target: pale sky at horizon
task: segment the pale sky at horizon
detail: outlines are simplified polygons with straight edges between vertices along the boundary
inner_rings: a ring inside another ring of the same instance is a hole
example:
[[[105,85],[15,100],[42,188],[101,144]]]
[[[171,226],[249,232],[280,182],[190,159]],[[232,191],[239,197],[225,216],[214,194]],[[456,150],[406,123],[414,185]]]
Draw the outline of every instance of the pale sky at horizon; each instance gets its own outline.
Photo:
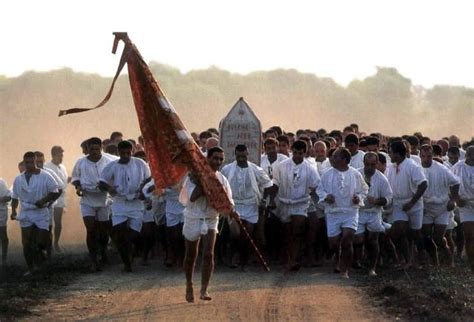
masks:
[[[37,1],[15,0],[0,3],[3,45],[0,54],[0,75],[17,76],[28,70],[41,71],[69,67],[77,71],[111,76],[115,71],[119,57],[111,55],[112,31],[126,31],[147,61],[155,61],[173,66],[184,72],[214,66],[234,72],[245,74],[252,71],[291,68],[333,79],[344,86],[355,78],[362,79],[375,73],[376,66],[395,67],[415,84],[430,87],[436,84],[447,84],[474,87],[474,47],[473,42],[474,20],[474,2],[470,1],[270,1],[247,0],[233,1],[202,0],[198,1],[89,1]]]

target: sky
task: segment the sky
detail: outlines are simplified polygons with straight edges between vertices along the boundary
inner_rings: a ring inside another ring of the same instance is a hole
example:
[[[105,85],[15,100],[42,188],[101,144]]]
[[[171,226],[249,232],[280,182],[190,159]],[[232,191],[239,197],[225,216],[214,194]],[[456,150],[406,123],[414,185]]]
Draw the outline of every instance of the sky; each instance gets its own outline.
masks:
[[[474,1],[424,1],[420,0],[376,1],[340,1],[336,0],[318,1],[241,0],[237,1],[216,0],[128,1],[115,0],[43,1],[14,0],[0,2],[0,27],[3,44],[0,53],[0,75],[14,77],[30,70],[43,71],[65,67],[78,71],[111,76],[115,71],[119,57],[111,55],[112,31],[127,31],[144,58],[173,66],[184,72],[213,66],[243,74],[258,70],[287,69],[292,68],[322,77],[330,77],[344,86],[354,79],[362,79],[375,73],[376,66],[395,67],[415,84],[430,87],[436,84],[447,84],[474,87]]]

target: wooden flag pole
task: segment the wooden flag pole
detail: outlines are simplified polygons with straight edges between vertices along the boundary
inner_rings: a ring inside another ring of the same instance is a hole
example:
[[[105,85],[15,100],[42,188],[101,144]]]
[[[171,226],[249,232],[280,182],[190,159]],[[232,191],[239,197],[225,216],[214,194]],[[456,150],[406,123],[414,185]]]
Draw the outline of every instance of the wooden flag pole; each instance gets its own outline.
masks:
[[[244,233],[246,237],[250,243],[254,250],[261,264],[265,270],[265,271],[269,272],[271,270],[270,269],[263,256],[259,250],[255,243],[246,229],[240,218],[236,219],[234,218],[238,223],[240,228]]]

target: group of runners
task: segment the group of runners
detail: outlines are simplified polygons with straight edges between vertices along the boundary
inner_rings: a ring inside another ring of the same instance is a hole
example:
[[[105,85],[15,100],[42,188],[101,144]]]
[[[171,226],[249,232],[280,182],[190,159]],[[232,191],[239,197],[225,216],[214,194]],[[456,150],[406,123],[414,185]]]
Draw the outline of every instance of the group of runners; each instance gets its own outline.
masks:
[[[100,271],[108,262],[108,252],[112,245],[118,251],[126,272],[132,271],[133,259],[139,257],[145,266],[158,248],[163,249],[166,267],[183,266],[186,274],[186,301],[194,302],[193,274],[197,258],[201,253],[202,273],[200,300],[210,300],[208,285],[214,269],[214,258],[225,265],[245,271],[254,261],[254,251],[242,227],[247,231],[270,264],[283,264],[287,271],[298,271],[302,265],[313,267],[333,261],[333,271],[348,279],[350,269],[366,269],[369,275],[375,276],[378,265],[388,265],[405,268],[422,265],[455,265],[455,256],[462,257],[465,252],[474,271],[474,142],[468,142],[462,147],[457,136],[433,139],[419,133],[392,138],[378,133],[362,133],[355,123],[341,130],[299,130],[295,133],[285,132],[276,125],[263,133],[263,144],[260,164],[250,163],[248,147],[243,144],[235,146],[235,162],[225,163],[224,150],[219,147],[219,132],[213,129],[192,135],[236,208],[229,216],[222,216],[209,206],[203,189],[194,173],[188,173],[177,185],[163,189],[155,189],[143,141],[125,140],[119,131],[104,140],[94,136],[81,143],[83,156],[77,160],[70,175],[63,164],[63,150],[59,145],[51,148],[51,161],[46,163],[43,152],[26,152],[19,164],[19,173],[10,187],[0,178],[0,235],[3,263],[7,261],[8,239],[6,228],[8,217],[19,222],[24,254],[29,274],[53,253],[62,251],[60,240],[67,185],[75,187],[86,232],[86,242],[93,270]]]

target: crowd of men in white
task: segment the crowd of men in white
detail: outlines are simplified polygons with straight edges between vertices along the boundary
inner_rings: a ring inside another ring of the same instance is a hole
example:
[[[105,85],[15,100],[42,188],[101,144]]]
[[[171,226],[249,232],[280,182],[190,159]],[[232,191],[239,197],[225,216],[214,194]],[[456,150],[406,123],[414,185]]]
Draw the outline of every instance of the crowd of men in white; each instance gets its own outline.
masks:
[[[179,185],[163,190],[155,190],[142,145],[131,140],[123,140],[120,132],[114,132],[109,140],[90,138],[81,145],[84,155],[76,162],[70,178],[62,162],[63,149],[57,145],[51,149],[52,161],[44,164],[44,155],[40,152],[26,152],[20,165],[20,172],[10,189],[4,180],[0,178],[0,230],[3,263],[7,258],[8,240],[6,228],[10,203],[12,220],[17,220],[21,227],[24,256],[30,273],[54,251],[60,252],[61,217],[65,206],[64,197],[67,184],[73,184],[80,199],[80,207],[87,233],[87,244],[94,269],[99,271],[107,261],[107,247],[111,236],[127,271],[132,269],[133,245],[142,252],[145,264],[156,242],[157,227],[165,227],[168,266],[184,262],[187,279],[186,299],[193,302],[192,275],[201,237],[203,241],[203,270],[208,272],[201,287],[201,299],[209,299],[207,288],[214,265],[214,246],[218,229],[228,232],[230,249],[229,264],[244,269],[251,254],[248,242],[236,221],[240,220],[269,258],[283,261],[288,270],[297,271],[303,261],[310,266],[318,266],[328,255],[334,259],[334,270],[347,279],[350,268],[366,264],[369,275],[376,275],[377,264],[384,260],[407,267],[429,263],[453,265],[456,246],[458,255],[462,256],[462,240],[471,266],[474,271],[474,145],[468,146],[463,150],[456,135],[435,142],[420,135],[388,138],[376,133],[366,136],[355,124],[341,131],[300,130],[295,134],[282,132],[279,127],[272,127],[264,133],[264,152],[259,166],[249,161],[247,147],[239,144],[235,149],[235,161],[222,167],[225,152],[218,146],[218,132],[212,129],[193,136],[234,203],[237,215],[224,219],[208,205],[200,185],[190,172]],[[225,238],[220,237],[219,254],[224,253]],[[458,242],[453,241],[453,230]]]

